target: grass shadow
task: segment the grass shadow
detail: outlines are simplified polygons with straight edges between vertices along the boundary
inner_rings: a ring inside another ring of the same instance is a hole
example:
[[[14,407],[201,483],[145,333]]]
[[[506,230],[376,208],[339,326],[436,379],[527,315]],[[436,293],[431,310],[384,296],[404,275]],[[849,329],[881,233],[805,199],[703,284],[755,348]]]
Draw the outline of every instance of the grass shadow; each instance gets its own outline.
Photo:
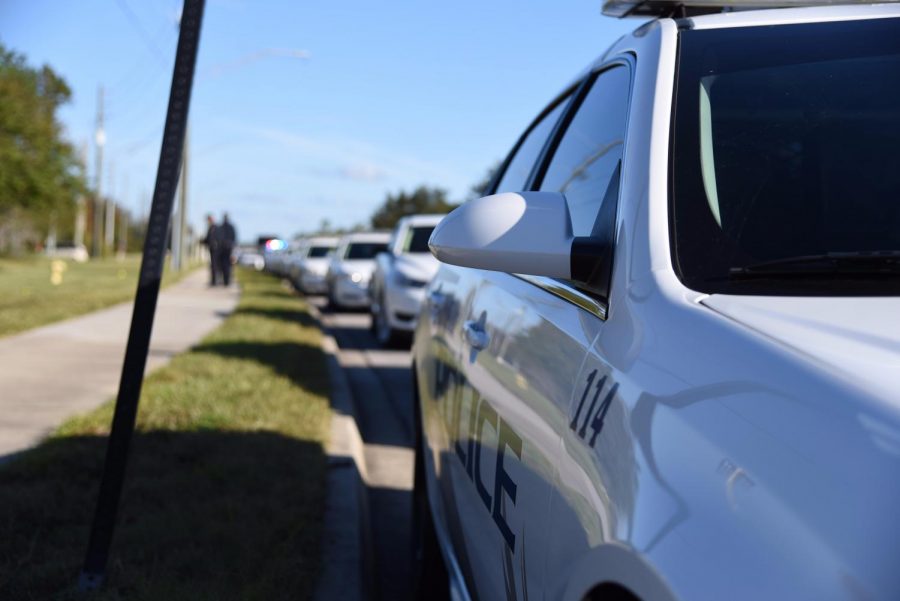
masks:
[[[295,384],[312,393],[326,397],[329,393],[329,386],[320,347],[297,342],[220,341],[222,342],[207,342],[192,348],[194,352],[215,354],[223,357],[253,361],[263,366],[274,370],[279,374],[288,378]]]
[[[302,326],[317,327],[317,323],[308,312],[305,308],[301,307],[296,309],[292,309],[281,307],[272,307],[268,308],[251,305],[239,308],[235,313],[237,315],[244,315],[257,316],[270,319],[276,319],[302,325]]]
[[[318,554],[326,459],[321,445],[271,432],[198,431],[194,432],[153,431],[135,434],[131,464],[114,543],[107,590],[92,598],[107,599],[303,599],[311,596],[320,566]],[[0,599],[72,599],[89,531],[107,439],[100,436],[58,437],[0,468]]]

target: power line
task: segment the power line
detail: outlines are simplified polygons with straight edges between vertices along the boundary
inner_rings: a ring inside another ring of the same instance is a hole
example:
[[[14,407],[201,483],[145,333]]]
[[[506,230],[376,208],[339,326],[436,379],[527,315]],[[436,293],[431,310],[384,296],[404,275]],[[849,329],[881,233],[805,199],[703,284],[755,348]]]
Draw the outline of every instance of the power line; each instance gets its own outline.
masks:
[[[150,51],[163,67],[168,66],[162,53],[141,23],[137,16],[130,7],[126,4],[125,0],[117,0],[117,4],[132,26],[139,34]]]
[[[235,60],[214,65],[206,69],[199,77],[200,81],[211,79],[233,70],[238,69],[263,59],[271,57],[282,57],[304,59],[308,59],[312,56],[309,51],[301,49],[271,48],[267,48],[246,54]]]

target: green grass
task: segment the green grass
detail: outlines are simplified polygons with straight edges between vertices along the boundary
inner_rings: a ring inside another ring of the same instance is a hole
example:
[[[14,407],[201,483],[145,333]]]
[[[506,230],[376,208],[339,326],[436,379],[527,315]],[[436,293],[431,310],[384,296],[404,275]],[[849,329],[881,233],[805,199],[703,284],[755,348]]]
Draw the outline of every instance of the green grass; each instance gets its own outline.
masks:
[[[324,508],[326,461],[324,450],[329,424],[328,385],[319,332],[303,302],[266,275],[241,270],[242,297],[237,311],[195,348],[180,356],[145,381],[127,481],[112,551],[107,589],[91,599],[162,599],[166,601],[209,599],[303,599],[310,598],[319,568],[320,526]],[[50,439],[26,455],[0,467],[0,599],[75,599],[73,589],[80,569],[94,507],[112,409],[112,403],[66,422]]]
[[[0,259],[0,336],[5,336],[46,324],[93,311],[133,298],[136,290],[141,255],[130,255],[121,260],[113,258],[92,260],[81,264],[71,261],[64,261],[65,268],[60,283],[54,284],[51,280],[51,268],[53,261],[44,257],[33,257],[22,259]],[[163,280],[163,286],[179,279],[167,268]]]

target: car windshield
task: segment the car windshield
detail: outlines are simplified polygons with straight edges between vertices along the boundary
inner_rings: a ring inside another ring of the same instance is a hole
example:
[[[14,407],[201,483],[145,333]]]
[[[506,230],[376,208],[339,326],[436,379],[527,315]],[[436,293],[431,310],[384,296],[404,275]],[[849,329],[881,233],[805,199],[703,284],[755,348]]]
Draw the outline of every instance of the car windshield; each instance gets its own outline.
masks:
[[[672,135],[672,253],[677,272],[686,285],[700,291],[758,294],[897,294],[900,274],[900,144],[900,38],[897,18],[865,21],[688,31],[680,33],[680,58]]]
[[[412,227],[407,230],[406,237],[402,248],[402,252],[409,253],[426,253],[430,252],[428,245],[428,241],[435,226],[422,226],[418,227]]]
[[[310,248],[308,255],[309,258],[319,258],[326,257],[331,250],[331,248],[326,246],[314,246]]]
[[[373,259],[378,253],[385,252],[387,247],[387,243],[360,242],[356,242],[349,245],[345,255],[345,259],[350,260],[360,260]]]

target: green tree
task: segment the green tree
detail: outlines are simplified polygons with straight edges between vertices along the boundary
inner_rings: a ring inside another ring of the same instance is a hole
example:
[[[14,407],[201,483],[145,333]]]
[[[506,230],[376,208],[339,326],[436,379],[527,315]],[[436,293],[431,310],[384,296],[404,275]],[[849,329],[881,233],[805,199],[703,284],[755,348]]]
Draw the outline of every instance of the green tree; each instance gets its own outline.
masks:
[[[440,188],[421,185],[411,192],[400,191],[395,194],[389,194],[384,202],[375,212],[371,218],[372,227],[378,229],[392,229],[400,219],[407,215],[421,213],[447,213],[458,205],[450,202],[447,197],[447,191]]]
[[[84,176],[71,145],[63,138],[63,128],[56,115],[57,109],[71,99],[71,91],[66,82],[47,65],[34,69],[26,63],[25,57],[9,50],[0,43],[0,167],[0,222],[28,221],[44,234],[51,222],[58,222],[62,236],[70,230],[76,195],[84,189]],[[9,248],[9,244],[0,239],[0,251],[17,250]]]

